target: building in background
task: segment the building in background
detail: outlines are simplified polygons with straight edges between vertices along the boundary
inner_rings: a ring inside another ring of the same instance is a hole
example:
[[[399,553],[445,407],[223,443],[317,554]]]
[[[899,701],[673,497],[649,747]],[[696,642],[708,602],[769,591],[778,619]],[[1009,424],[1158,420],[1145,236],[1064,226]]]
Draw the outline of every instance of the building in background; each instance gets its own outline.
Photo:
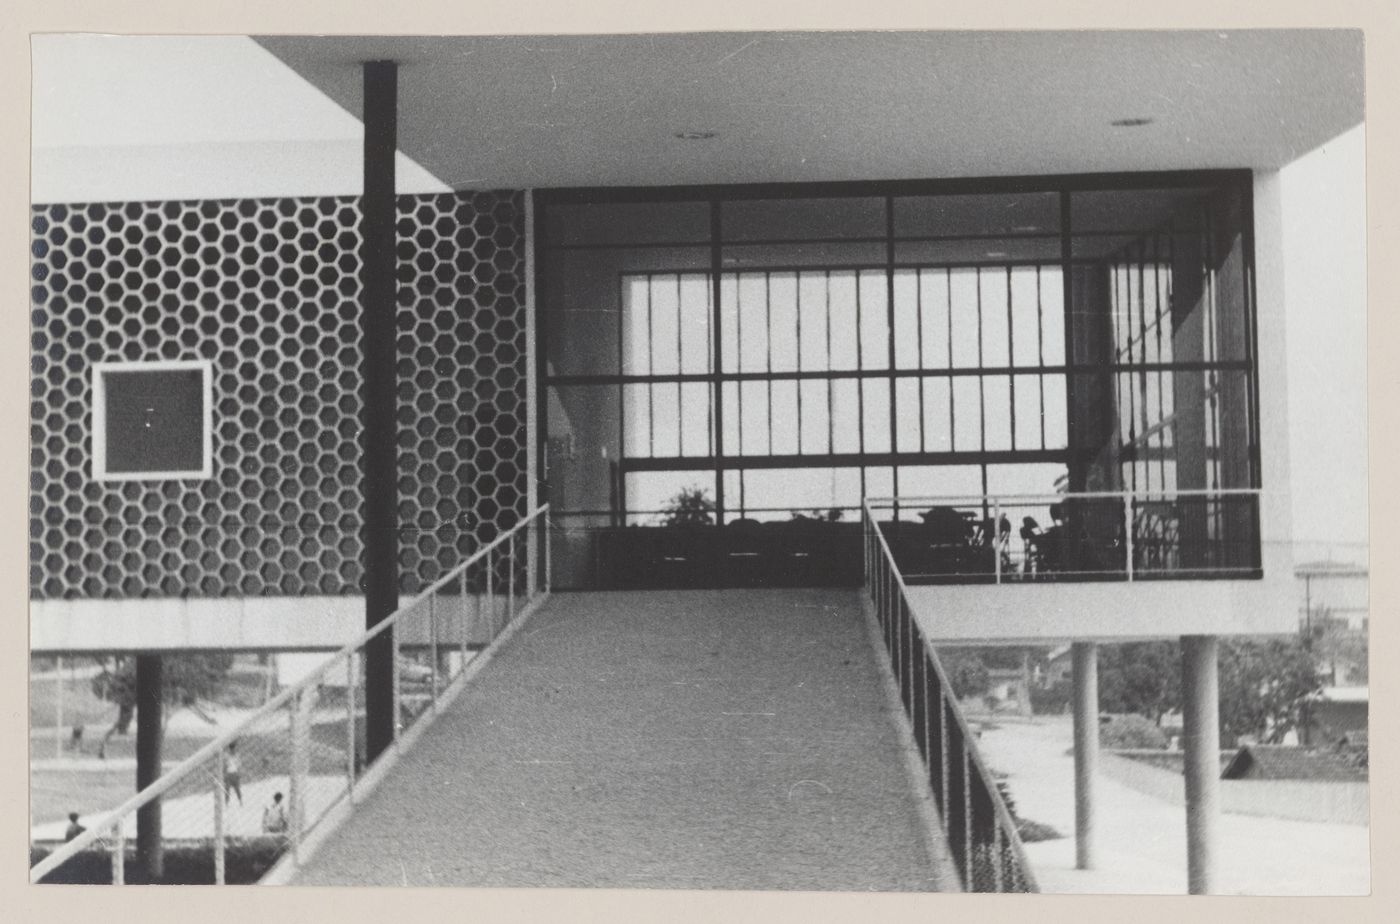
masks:
[[[1289,422],[1289,319],[1329,309],[1306,296],[1355,242],[1342,237],[1291,263],[1290,235],[1353,169],[1347,162],[1305,187],[1283,182],[1291,162],[1362,123],[1359,34],[1306,31],[1211,33],[989,33],[485,37],[37,37],[31,281],[31,640],[35,654],[334,650],[365,626],[367,493],[393,488],[398,593],[413,594],[545,501],[555,526],[550,567],[560,588],[791,586],[861,581],[860,505],[869,500],[934,643],[1075,646],[1077,721],[1098,723],[1091,669],[1097,642],[1182,637],[1195,696],[1213,687],[1215,638],[1294,631],[1294,470]],[[395,472],[376,484],[362,466],[367,430],[384,435],[364,404],[365,175],[390,176],[395,162],[392,280]],[[413,59],[377,113],[364,104],[364,61]],[[362,166],[360,116],[396,119],[398,154]],[[518,582],[543,551],[535,545],[504,579]],[[1185,721],[1210,727],[1213,704],[1197,701]],[[127,103],[95,107],[94,80]]]

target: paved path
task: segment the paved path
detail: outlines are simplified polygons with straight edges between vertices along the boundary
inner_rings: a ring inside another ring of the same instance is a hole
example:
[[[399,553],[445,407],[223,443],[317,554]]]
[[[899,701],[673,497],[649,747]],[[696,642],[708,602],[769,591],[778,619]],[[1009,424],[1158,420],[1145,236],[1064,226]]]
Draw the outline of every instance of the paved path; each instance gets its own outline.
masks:
[[[1099,870],[1075,870],[1072,723],[1068,717],[1042,717],[1030,722],[999,718],[980,736],[979,745],[992,768],[1008,774],[1008,783],[1021,816],[1054,826],[1066,838],[1026,845],[1027,854],[1043,892],[1183,894],[1187,891],[1185,808],[1148,795],[1101,774],[1096,780]],[[1219,890],[1225,894],[1272,895],[1365,895],[1370,889],[1369,829],[1363,826],[1315,823],[1225,813],[1220,818]]]
[[[469,686],[295,881],[305,884],[622,887],[842,890],[928,890],[934,887],[928,847],[855,591],[741,591],[568,594],[556,596]]]

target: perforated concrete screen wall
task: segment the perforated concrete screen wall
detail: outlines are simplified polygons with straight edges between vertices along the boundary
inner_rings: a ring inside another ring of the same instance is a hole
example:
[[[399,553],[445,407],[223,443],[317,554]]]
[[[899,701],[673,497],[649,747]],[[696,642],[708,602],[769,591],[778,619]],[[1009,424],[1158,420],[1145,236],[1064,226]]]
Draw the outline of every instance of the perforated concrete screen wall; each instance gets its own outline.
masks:
[[[359,207],[353,197],[34,206],[32,213],[32,291],[30,593],[36,598],[357,594],[361,577]],[[400,197],[398,225],[400,529],[403,591],[412,592],[523,515],[526,502],[524,255],[523,194],[509,191]],[[208,364],[210,392],[210,477],[94,479],[94,368],[104,363]]]

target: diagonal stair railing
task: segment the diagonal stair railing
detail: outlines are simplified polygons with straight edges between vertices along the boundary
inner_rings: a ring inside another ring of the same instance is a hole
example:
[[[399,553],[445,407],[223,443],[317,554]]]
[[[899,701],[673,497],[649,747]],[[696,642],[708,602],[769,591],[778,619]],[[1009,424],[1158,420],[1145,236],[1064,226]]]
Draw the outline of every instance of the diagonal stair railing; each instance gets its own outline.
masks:
[[[1038,889],[1013,819],[981,755],[936,652],[922,633],[910,607],[904,581],[868,500],[863,505],[865,583],[884,642],[905,712],[909,719],[962,887],[970,892],[1034,892]]]
[[[66,881],[77,866],[108,858],[111,884],[125,884],[138,811],[159,812],[163,843],[212,853],[212,869],[203,883],[252,882],[275,863],[274,873],[296,867],[364,799],[388,769],[527,615],[549,598],[551,586],[547,503],[481,548],[369,631],[329,656],[325,662],[233,728],[209,741],[164,775],[30,867],[30,882]],[[392,649],[393,744],[370,766],[364,761],[365,649],[387,633]]]

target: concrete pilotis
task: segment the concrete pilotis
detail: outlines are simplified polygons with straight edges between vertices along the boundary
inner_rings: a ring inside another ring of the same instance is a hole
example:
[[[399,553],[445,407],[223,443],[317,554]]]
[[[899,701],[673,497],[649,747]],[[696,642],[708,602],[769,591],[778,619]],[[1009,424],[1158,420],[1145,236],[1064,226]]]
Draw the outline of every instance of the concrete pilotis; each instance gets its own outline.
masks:
[[[1218,639],[1213,636],[1186,636],[1182,638],[1182,676],[1186,811],[1189,890],[1191,894],[1211,894],[1216,884],[1216,846],[1218,842],[1220,760],[1219,751]]]
[[[1094,838],[1094,815],[1095,809],[1094,786],[1098,765],[1099,741],[1097,655],[1097,644],[1092,642],[1075,642],[1072,647],[1076,839],[1076,869],[1087,870],[1095,868]]]

